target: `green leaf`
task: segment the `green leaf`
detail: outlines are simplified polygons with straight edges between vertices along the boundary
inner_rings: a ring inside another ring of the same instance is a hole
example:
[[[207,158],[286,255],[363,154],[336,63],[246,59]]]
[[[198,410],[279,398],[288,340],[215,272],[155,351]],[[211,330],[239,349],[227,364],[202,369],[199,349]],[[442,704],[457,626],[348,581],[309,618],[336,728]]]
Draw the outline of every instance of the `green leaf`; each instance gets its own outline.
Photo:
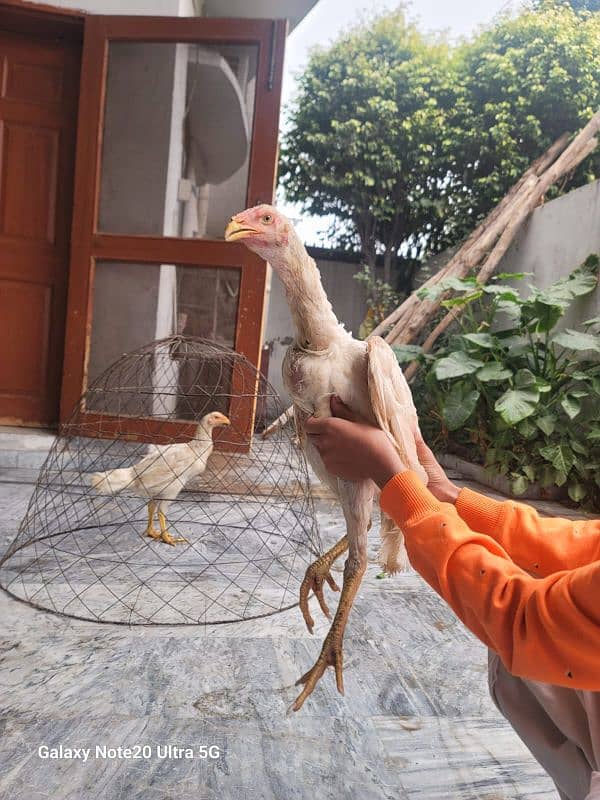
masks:
[[[554,482],[556,486],[560,487],[564,485],[567,481],[568,476],[566,472],[562,470],[556,470],[554,477]]]
[[[529,326],[539,333],[545,333],[552,330],[565,312],[566,308],[559,305],[554,305],[537,300],[532,303],[531,315],[528,319]]]
[[[529,480],[529,481],[533,482],[535,480],[536,474],[535,469],[533,466],[529,465],[524,465],[522,468],[523,473],[526,475]]]
[[[548,445],[539,449],[539,452],[542,457],[551,463],[558,472],[562,473],[566,476],[572,468],[575,461],[574,455],[571,448],[564,444],[557,445]]]
[[[557,344],[567,349],[579,351],[591,350],[600,353],[600,337],[596,335],[576,331],[568,329],[565,331],[557,334],[553,337],[553,341]]]
[[[519,389],[511,389],[504,393],[495,403],[494,408],[508,425],[513,426],[534,413],[536,409],[539,399],[539,391],[532,389],[521,390]]]
[[[520,280],[528,276],[531,276],[535,273],[529,272],[502,272],[493,276],[491,280]]]
[[[513,373],[508,369],[504,368],[502,364],[494,362],[486,365],[477,371],[476,375],[477,379],[483,382],[503,381],[512,377]]]
[[[588,493],[587,489],[584,484],[579,483],[569,484],[568,491],[569,497],[575,502],[579,502],[585,498]]]
[[[441,304],[443,308],[450,308],[458,306],[468,305],[481,297],[483,293],[480,289],[478,291],[444,300]]]
[[[476,389],[471,389],[463,383],[459,383],[453,386],[444,403],[442,415],[445,422],[449,430],[453,431],[458,429],[465,423],[475,410],[480,394]]]
[[[485,365],[483,362],[473,358],[463,351],[452,352],[449,356],[440,359],[435,365],[434,370],[435,377],[440,381],[454,378],[473,373]]]
[[[397,359],[399,364],[403,364],[411,362],[417,358],[422,352],[422,347],[416,345],[407,344],[403,345],[395,345],[391,347]]]
[[[505,336],[499,339],[502,348],[508,351],[511,356],[520,356],[529,351],[530,347],[529,341],[525,336],[512,335],[510,336]]]
[[[588,448],[579,442],[575,439],[571,439],[570,443],[573,450],[580,455],[588,456],[589,452]]]
[[[527,368],[518,370],[515,376],[515,386],[522,389],[530,388],[534,387],[539,390],[538,381],[539,379]]]
[[[496,303],[497,312],[507,315],[508,319],[516,324],[521,320],[522,312],[522,305],[512,300],[501,298]]]
[[[488,349],[495,347],[495,339],[490,333],[469,333],[462,335],[462,339],[475,344],[480,347]]]
[[[529,486],[529,482],[528,478],[522,475],[520,475],[510,481],[511,491],[514,496],[519,496],[525,493],[525,492]]]
[[[548,488],[556,485],[556,470],[549,464],[544,464],[541,470],[541,474],[540,483],[543,488]]]
[[[535,419],[535,423],[542,432],[548,436],[552,435],[555,429],[556,421],[556,417],[553,415],[545,415]]]
[[[538,435],[538,429],[528,418],[518,424],[517,429],[520,435],[521,435],[526,439],[532,439]]]
[[[581,404],[579,400],[572,395],[566,395],[561,401],[560,405],[563,409],[570,419],[575,419],[581,411]]]
[[[515,374],[515,388],[507,391],[497,400],[494,407],[504,421],[510,426],[514,426],[534,413],[538,405],[540,393],[536,385],[535,377],[530,370],[522,369]]]

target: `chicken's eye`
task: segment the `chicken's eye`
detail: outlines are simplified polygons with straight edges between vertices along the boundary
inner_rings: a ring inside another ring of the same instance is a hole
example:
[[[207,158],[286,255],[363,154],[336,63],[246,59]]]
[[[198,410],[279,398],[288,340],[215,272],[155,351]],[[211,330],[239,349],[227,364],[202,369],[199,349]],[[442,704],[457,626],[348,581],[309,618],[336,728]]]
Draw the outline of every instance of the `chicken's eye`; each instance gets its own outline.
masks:
[[[273,219],[272,215],[268,214],[267,214],[262,217],[262,222],[268,224],[272,223]]]

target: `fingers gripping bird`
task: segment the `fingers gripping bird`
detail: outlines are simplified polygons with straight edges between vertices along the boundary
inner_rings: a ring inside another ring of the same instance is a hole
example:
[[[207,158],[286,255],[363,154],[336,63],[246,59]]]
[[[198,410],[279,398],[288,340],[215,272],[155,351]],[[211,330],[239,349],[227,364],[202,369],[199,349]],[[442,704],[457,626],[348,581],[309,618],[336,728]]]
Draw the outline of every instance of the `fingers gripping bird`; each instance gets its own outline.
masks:
[[[330,416],[330,398],[334,393],[353,411],[388,433],[406,463],[426,481],[426,476],[417,458],[413,435],[418,431],[418,420],[410,391],[392,350],[383,339],[374,336],[366,342],[354,339],[337,320],[323,288],[319,271],[288,219],[271,206],[260,205],[233,216],[225,232],[226,241],[240,241],[270,263],[282,279],[295,330],[295,337],[286,354],[283,365],[284,384],[292,397],[297,430],[309,462],[317,474],[338,496],[346,522],[347,535],[308,568],[300,590],[300,607],[308,629],[312,633],[314,623],[307,601],[312,589],[323,611],[329,618],[329,611],[323,593],[324,583],[338,590],[329,570],[335,559],[348,550],[340,599],[336,613],[316,663],[298,682],[304,686],[292,708],[298,711],[329,665],[335,668],[337,688],[343,695],[343,637],[351,607],[366,568],[367,558],[367,535],[377,488],[372,481],[351,482],[338,479],[328,474],[316,448],[305,435],[304,424],[309,415]],[[386,571],[393,573],[404,567],[406,555],[401,531],[384,515],[381,528],[382,542],[381,557]]]
[[[188,541],[182,537],[173,537],[167,530],[166,509],[190,480],[201,475],[205,470],[214,446],[212,436],[215,427],[230,425],[230,421],[226,416],[218,412],[212,412],[202,418],[193,439],[188,442],[163,445],[153,445],[147,456],[131,467],[89,474],[91,486],[99,493],[105,495],[118,493],[127,490],[142,497],[148,498],[148,522],[145,535],[171,545]],[[159,523],[159,532],[154,527],[154,520],[155,512]]]

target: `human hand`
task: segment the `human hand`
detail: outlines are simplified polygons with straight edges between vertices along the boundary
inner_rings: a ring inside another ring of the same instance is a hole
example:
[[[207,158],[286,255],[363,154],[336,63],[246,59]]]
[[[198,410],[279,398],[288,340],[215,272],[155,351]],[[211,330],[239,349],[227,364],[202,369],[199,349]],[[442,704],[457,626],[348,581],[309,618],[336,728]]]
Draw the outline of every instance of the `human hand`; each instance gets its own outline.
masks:
[[[436,498],[442,502],[446,502],[455,503],[459,494],[459,488],[449,480],[441,465],[439,464],[430,448],[426,444],[419,431],[415,439],[417,454],[419,461],[427,473],[428,479],[428,489]]]
[[[332,417],[322,418],[310,417],[306,422],[306,432],[311,442],[318,450],[328,472],[344,479],[352,481],[371,479],[381,488],[395,475],[408,469],[408,465],[404,464],[392,442],[382,430],[372,425],[351,411],[339,398],[332,396],[330,402]]]

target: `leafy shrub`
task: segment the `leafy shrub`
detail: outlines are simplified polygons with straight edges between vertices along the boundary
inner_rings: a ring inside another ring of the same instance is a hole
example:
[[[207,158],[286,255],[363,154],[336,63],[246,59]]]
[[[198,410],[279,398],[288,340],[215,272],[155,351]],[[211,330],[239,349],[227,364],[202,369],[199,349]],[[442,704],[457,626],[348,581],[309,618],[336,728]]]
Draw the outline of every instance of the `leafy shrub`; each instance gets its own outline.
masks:
[[[534,481],[545,487],[565,487],[572,501],[600,505],[600,335],[600,316],[585,322],[578,329],[554,330],[576,298],[591,293],[597,285],[598,256],[590,256],[582,266],[545,289],[533,288],[525,300],[516,289],[502,281],[525,278],[524,274],[499,274],[489,285],[479,285],[474,278],[462,280],[451,278],[436,287],[420,291],[423,299],[452,289],[456,295],[442,303],[446,307],[465,306],[455,329],[430,356],[414,345],[394,348],[401,364],[416,357],[423,363],[414,389],[423,429],[435,445],[486,465],[491,471],[508,477],[514,495],[522,494]]]

